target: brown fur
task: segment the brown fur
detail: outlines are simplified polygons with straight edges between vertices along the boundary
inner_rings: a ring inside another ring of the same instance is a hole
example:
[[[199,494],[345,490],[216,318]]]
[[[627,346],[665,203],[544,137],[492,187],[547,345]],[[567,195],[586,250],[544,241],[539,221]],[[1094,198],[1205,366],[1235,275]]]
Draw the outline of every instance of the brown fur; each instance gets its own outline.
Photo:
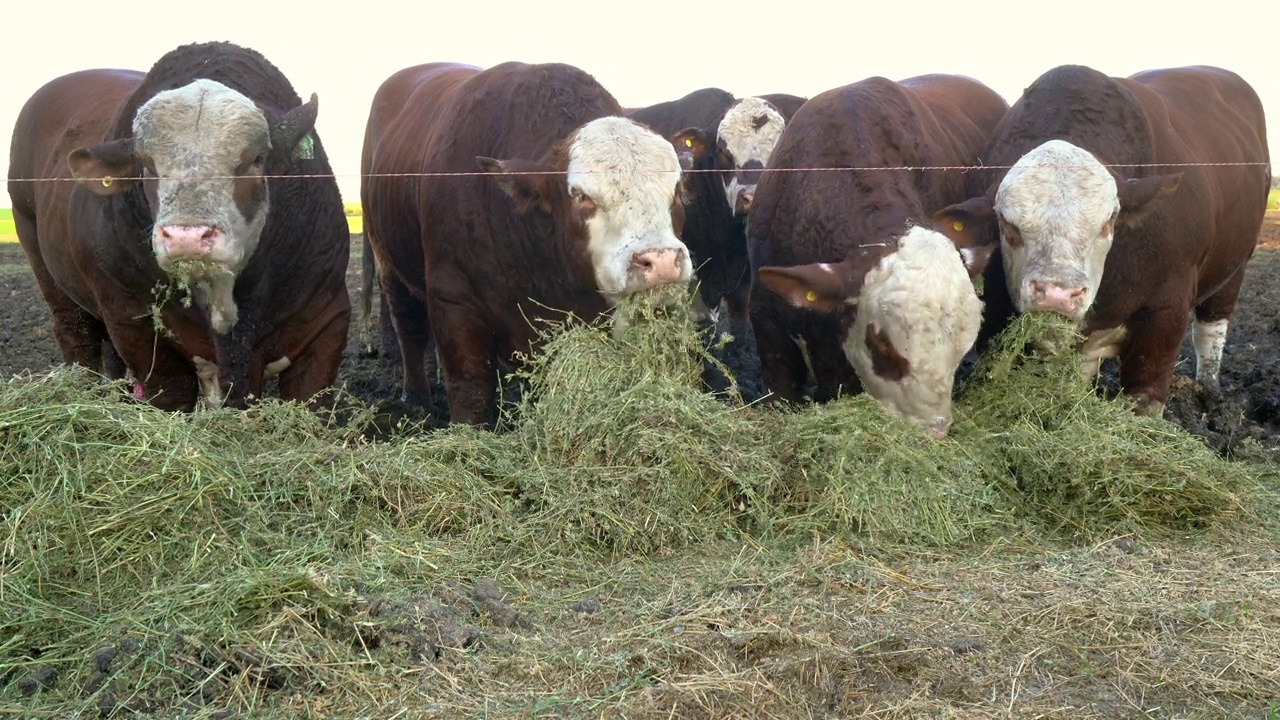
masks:
[[[591,212],[570,198],[561,175],[494,175],[443,179],[383,178],[382,173],[475,172],[478,157],[525,160],[505,163],[506,170],[567,168],[566,147],[576,129],[593,119],[622,113],[615,99],[588,74],[566,65],[508,63],[483,71],[473,67],[440,63],[407,68],[391,76],[376,93],[366,133],[362,168],[369,176],[362,192],[367,236],[378,261],[379,277],[395,323],[402,355],[406,400],[421,403],[431,398],[424,365],[434,339],[444,373],[452,421],[479,425],[493,420],[498,373],[520,355],[536,347],[539,319],[561,319],[566,311],[589,320],[606,310],[587,253],[583,219]],[[482,161],[489,172],[500,169]]]
[[[1188,163],[1267,163],[1268,153],[1262,105],[1250,86],[1230,71],[1201,66],[1141,72],[1129,78],[1112,78],[1081,66],[1063,66],[1046,72],[1029,87],[1000,124],[982,157],[988,165],[1011,165],[1030,150],[1051,139],[1063,139],[1093,153],[1102,164],[1111,166],[1119,181],[1152,178],[1160,174],[1182,173],[1176,192],[1139,223],[1118,223],[1097,298],[1085,319],[1085,332],[1128,324],[1130,331],[1120,354],[1122,388],[1160,403],[1165,401],[1190,310],[1207,323],[1232,317],[1246,268],[1259,234],[1270,184],[1267,166],[1122,167],[1131,164]],[[970,201],[946,211],[940,220],[962,219],[971,234],[999,238],[991,205],[1005,169],[976,173],[969,186]],[[988,313],[982,336],[989,338],[1005,326],[1014,312],[1001,261],[989,264],[986,280]]]
[[[25,105],[15,128],[9,187],[19,237],[54,317],[54,329],[64,360],[106,370],[110,376],[123,377],[126,367],[143,383],[149,400],[161,408],[188,410],[195,406],[198,390],[192,356],[217,359],[229,404],[239,406],[262,392],[265,365],[287,355],[293,364],[280,377],[280,396],[304,401],[334,384],[344,347],[350,310],[344,279],[350,240],[335,180],[271,178],[271,210],[257,251],[235,286],[241,319],[227,335],[215,335],[202,311],[171,302],[162,319],[170,335],[156,335],[148,316],[155,286],[166,279],[150,251],[151,205],[144,182],[106,196],[69,180],[68,153],[85,145],[108,152],[130,152],[131,123],[136,110],[153,95],[203,77],[221,81],[256,101],[271,124],[302,103],[283,75],[256,52],[222,42],[183,46],[161,58],[147,74],[123,70],[88,70],[59,77],[39,89]],[[266,173],[324,175],[333,173],[317,137],[312,160],[294,159],[292,146],[271,152]],[[252,203],[258,191],[249,183],[236,202]],[[60,178],[59,182],[13,182],[19,178]],[[116,159],[141,170],[141,162],[119,154]]]

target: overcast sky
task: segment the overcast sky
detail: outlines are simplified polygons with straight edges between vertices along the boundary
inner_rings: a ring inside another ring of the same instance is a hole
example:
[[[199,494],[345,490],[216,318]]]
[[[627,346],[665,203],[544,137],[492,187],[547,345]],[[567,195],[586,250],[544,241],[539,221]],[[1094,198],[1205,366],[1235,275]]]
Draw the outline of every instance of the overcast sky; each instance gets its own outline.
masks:
[[[1147,69],[1192,64],[1213,64],[1238,72],[1256,88],[1267,110],[1272,155],[1280,148],[1280,4],[1273,0],[1218,0],[1192,3],[1138,0],[1074,0],[1070,2],[894,0],[785,0],[778,2],[673,2],[669,0],[573,2],[562,0],[462,0],[392,3],[375,0],[341,3],[214,0],[200,3],[148,0],[113,3],[62,0],[24,3],[7,11],[0,76],[0,127],[8,137],[22,105],[41,84],[65,73],[99,66],[146,70],[165,52],[186,43],[223,39],[258,50],[281,69],[304,99],[316,91],[320,102],[318,128],[346,201],[358,201],[360,148],[368,110],[376,87],[394,71],[427,61],[458,61],[485,67],[509,60],[570,63],[592,73],[626,107],[671,100],[699,87],[718,86],[738,96],[778,92],[809,96],[874,75],[897,79],[933,72],[964,74],[984,82],[1012,103],[1039,74],[1060,64],[1083,64],[1117,77]],[[0,195],[0,206],[10,206],[7,192]],[[0,144],[8,168],[8,142]]]

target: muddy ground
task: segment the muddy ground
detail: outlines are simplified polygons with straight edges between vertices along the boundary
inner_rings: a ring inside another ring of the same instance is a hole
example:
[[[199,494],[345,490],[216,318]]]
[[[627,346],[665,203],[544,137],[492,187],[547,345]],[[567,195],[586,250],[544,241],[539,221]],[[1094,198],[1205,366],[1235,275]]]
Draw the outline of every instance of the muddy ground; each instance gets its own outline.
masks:
[[[1222,453],[1230,455],[1249,437],[1269,447],[1280,446],[1280,212],[1269,212],[1256,255],[1251,263],[1239,307],[1233,321],[1223,359],[1221,400],[1207,395],[1191,380],[1194,374],[1194,355],[1188,338],[1184,345],[1166,417],[1202,437]],[[46,368],[59,360],[48,312],[28,268],[18,243],[0,244],[0,377]],[[354,235],[347,282],[356,311],[340,376],[348,391],[371,404],[393,400],[399,393],[399,366],[369,349],[377,347],[376,339],[358,321],[358,300],[360,292],[360,237]],[[437,420],[447,416],[442,397],[434,415]],[[1114,382],[1114,368],[1106,375]],[[376,328],[376,302],[372,324]]]

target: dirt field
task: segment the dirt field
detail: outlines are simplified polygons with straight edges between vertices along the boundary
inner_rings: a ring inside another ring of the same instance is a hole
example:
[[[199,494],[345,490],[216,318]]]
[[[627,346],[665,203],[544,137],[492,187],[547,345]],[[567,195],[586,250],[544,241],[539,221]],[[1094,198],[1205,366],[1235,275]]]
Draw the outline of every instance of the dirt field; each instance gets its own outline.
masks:
[[[1220,402],[1197,392],[1193,382],[1194,356],[1188,335],[1177,370],[1178,375],[1166,416],[1202,437],[1222,453],[1230,455],[1244,438],[1255,438],[1267,446],[1280,446],[1280,212],[1268,212],[1258,251],[1250,267],[1240,305],[1231,328],[1222,364],[1223,396]],[[0,345],[0,377],[42,369],[59,360],[51,330],[49,314],[17,244],[0,244]],[[354,321],[340,379],[355,396],[374,403],[395,399],[399,391],[399,366],[364,351],[370,342],[362,327]],[[354,236],[347,280],[354,305],[360,294],[360,236]],[[438,418],[446,414],[442,405],[435,413]]]

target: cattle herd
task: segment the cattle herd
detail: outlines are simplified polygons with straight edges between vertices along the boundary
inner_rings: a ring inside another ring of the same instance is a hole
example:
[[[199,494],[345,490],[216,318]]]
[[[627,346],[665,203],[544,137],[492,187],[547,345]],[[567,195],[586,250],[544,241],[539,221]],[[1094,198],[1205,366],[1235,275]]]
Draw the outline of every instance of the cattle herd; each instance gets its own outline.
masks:
[[[1012,106],[978,81],[950,74],[893,81],[876,76],[805,99],[784,94],[739,98],[712,88],[646,108],[624,108],[588,73],[568,65],[510,63],[488,69],[438,62],[400,70],[379,86],[369,114],[361,163],[367,273],[375,273],[401,356],[405,401],[430,403],[429,358],[439,362],[452,421],[483,425],[494,420],[499,374],[537,347],[540,318],[601,316],[626,295],[669,284],[690,286],[693,311],[727,324],[734,336],[751,343],[767,396],[793,402],[864,391],[939,438],[950,427],[953,380],[965,354],[981,350],[1018,312],[1057,312],[1079,323],[1083,368],[1095,372],[1103,358],[1118,357],[1121,385],[1144,413],[1161,414],[1190,317],[1200,383],[1215,388],[1227,329],[1264,216],[1270,178],[1262,104],[1238,75],[1210,66],[1155,70],[1117,79],[1078,65],[1049,69]],[[167,410],[190,410],[200,402],[244,408],[277,375],[280,396],[324,406],[337,374],[353,310],[344,283],[350,243],[336,182],[316,131],[317,98],[304,103],[281,72],[258,53],[227,42],[179,46],[147,71],[88,70],[53,79],[26,101],[14,130],[8,185],[19,239],[51,313],[61,358],[131,381],[135,396]]]

